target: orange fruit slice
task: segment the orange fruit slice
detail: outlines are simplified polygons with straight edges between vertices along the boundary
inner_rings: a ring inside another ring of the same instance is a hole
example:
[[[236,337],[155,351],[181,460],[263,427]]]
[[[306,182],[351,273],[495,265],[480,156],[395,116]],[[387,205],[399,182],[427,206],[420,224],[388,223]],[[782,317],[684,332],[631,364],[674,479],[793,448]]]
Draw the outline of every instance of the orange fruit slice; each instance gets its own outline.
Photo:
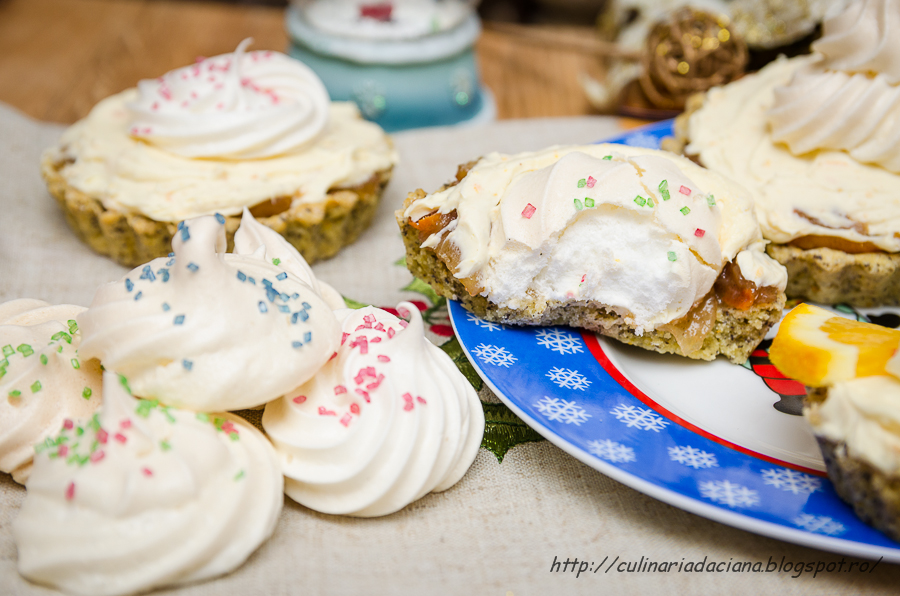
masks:
[[[854,378],[886,374],[886,365],[900,345],[900,331],[840,317],[827,310],[806,304],[801,304],[792,310],[782,321],[769,353],[771,362],[784,374],[801,382],[808,386],[819,387]]]

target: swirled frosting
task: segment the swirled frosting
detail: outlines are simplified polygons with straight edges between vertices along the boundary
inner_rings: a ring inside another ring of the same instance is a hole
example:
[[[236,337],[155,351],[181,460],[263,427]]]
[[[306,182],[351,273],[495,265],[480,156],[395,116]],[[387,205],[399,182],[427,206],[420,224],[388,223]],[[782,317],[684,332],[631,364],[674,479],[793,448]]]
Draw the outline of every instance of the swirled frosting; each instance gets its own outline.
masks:
[[[425,339],[422,321],[417,308],[402,302],[399,310],[408,310],[412,318],[408,324],[389,313],[373,307],[338,312],[345,333],[337,354],[307,384],[267,405],[261,422],[275,445],[285,477],[285,493],[299,503],[321,512],[368,517],[390,514],[430,492],[446,490],[457,482],[471,465],[480,444],[484,428],[483,410],[473,389],[446,354]]]
[[[818,149],[846,150],[858,162],[876,164],[893,172],[900,172],[900,45],[900,0],[864,0],[850,3],[844,12],[824,22],[824,37],[813,46],[820,54],[818,59],[797,70],[789,84],[774,90],[774,101],[768,116],[774,142],[784,142],[795,155],[802,155]]]
[[[759,261],[771,260],[762,252],[761,236],[749,196],[739,186],[684,159],[665,152],[618,145],[605,144],[576,147],[553,147],[539,152],[514,155],[491,154],[480,160],[459,184],[415,201],[401,215],[414,221],[434,211],[458,214],[455,220],[423,242],[422,247],[435,247],[446,239],[460,254],[454,276],[473,279],[490,302],[508,308],[543,310],[550,302],[595,301],[613,308],[642,333],[686,315],[692,305],[707,294],[724,265],[745,249],[757,252]],[[741,273],[750,281],[759,281],[756,266]]]
[[[184,222],[173,241],[174,256],[155,260],[130,272],[120,281],[100,287],[89,309],[77,318],[83,334],[82,356],[99,358],[107,368],[126,376],[135,395],[190,409],[221,411],[259,406],[290,391],[310,378],[338,347],[341,329],[329,307],[314,289],[266,257],[267,248],[262,244],[249,254],[225,254],[224,218],[209,216]]]
[[[324,129],[329,113],[329,95],[319,78],[304,64],[281,53],[269,51],[244,52],[252,40],[246,38],[234,52],[202,60],[193,65],[174,70],[156,79],[139,81],[137,99],[128,105],[133,115],[129,134],[170,153],[186,157],[242,159],[271,157],[297,151]]]
[[[33,581],[83,595],[119,595],[205,579],[226,573],[240,565],[273,531],[283,503],[283,480],[273,448],[263,435],[242,419],[228,414],[210,415],[179,410],[129,396],[114,374],[107,372],[104,379],[104,401],[100,414],[82,421],[66,420],[57,435],[38,446],[25,500],[13,527],[20,573]]]
[[[74,318],[86,308],[72,305],[51,305],[40,300],[20,299],[0,304],[0,430],[0,471],[12,474],[16,481],[24,484],[30,472],[35,445],[57,431],[65,419],[88,417],[98,408],[101,400],[100,362],[79,357],[78,351],[82,336]]]
[[[707,168],[739,183],[752,194],[764,237],[782,245],[805,236],[831,236],[857,243],[870,243],[887,252],[900,252],[900,205],[896,202],[898,176],[882,167],[862,163],[845,151],[821,149],[800,155],[793,154],[786,145],[774,142],[767,115],[775,100],[774,89],[787,84],[796,71],[815,61],[816,56],[775,60],[757,73],[708,92],[702,108],[691,115],[688,124],[689,145],[684,149],[688,155],[697,155]],[[815,105],[815,99],[807,96],[808,101]]]

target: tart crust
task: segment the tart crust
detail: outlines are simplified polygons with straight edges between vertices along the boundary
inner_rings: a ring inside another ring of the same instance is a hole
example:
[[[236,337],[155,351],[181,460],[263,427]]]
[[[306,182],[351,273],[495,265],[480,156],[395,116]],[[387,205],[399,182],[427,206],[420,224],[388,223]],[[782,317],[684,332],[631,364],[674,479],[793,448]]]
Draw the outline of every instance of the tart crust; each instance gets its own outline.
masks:
[[[177,222],[159,222],[136,213],[128,213],[105,207],[98,198],[86,194],[68,184],[63,171],[67,162],[54,160],[51,152],[46,152],[42,158],[41,172],[51,194],[62,208],[69,225],[80,239],[97,252],[110,257],[121,265],[133,267],[167,255],[171,250],[171,240],[177,229]],[[391,176],[392,168],[375,172],[370,179],[356,187],[332,189],[323,201],[311,204],[294,201],[290,208],[276,215],[257,216],[257,220],[284,236],[302,255],[310,263],[333,256],[342,248],[354,242],[371,223],[384,188]],[[227,216],[225,225],[229,251],[233,249],[233,236],[240,223],[240,215]]]

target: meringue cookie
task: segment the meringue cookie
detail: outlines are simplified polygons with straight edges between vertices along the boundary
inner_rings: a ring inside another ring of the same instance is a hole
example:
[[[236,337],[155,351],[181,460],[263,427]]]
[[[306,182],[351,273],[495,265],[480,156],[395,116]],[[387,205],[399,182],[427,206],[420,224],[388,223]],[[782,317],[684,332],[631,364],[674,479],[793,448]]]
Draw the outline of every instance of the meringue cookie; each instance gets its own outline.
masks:
[[[28,477],[34,452],[33,446],[57,431],[64,419],[88,417],[99,407],[101,394],[100,362],[79,357],[78,350],[82,338],[74,318],[86,308],[72,305],[52,305],[39,300],[21,299],[0,304],[0,432],[0,471],[10,473],[17,482],[24,483]]]
[[[318,76],[304,64],[281,53],[269,51],[244,53],[252,39],[245,39],[234,52],[203,60],[193,65],[174,70],[156,79],[143,80],[138,83],[139,96],[129,107],[133,115],[130,134],[172,154],[189,157],[243,159],[273,157],[298,150],[322,131],[328,119],[330,100],[327,91]]]
[[[286,494],[297,502],[321,512],[369,517],[391,514],[428,493],[446,490],[461,478],[474,460],[484,432],[484,414],[476,393],[446,354],[425,339],[421,315],[413,305],[403,302],[398,308],[412,314],[409,324],[383,310],[374,307],[336,312],[344,329],[343,342],[336,355],[307,384],[267,405],[261,423],[278,451],[284,476]]]
[[[98,357],[108,368],[126,376],[134,393],[170,405],[201,411],[232,410],[259,406],[288,392],[310,378],[333,354],[340,340],[340,327],[330,308],[310,286],[266,258],[262,244],[253,254],[225,254],[224,218],[208,216],[185,221],[173,241],[174,257],[157,259],[129,273],[123,280],[99,288],[89,309],[77,318],[83,334],[82,353],[84,357]]]
[[[38,445],[34,468],[23,505],[13,525],[20,573],[28,579],[76,594],[115,595],[132,593],[160,586],[192,582],[227,573],[241,564],[273,531],[283,504],[283,480],[272,446],[261,433],[237,416],[198,414],[131,397],[113,373],[104,374],[104,404],[99,414],[81,422],[66,421],[57,437]]]

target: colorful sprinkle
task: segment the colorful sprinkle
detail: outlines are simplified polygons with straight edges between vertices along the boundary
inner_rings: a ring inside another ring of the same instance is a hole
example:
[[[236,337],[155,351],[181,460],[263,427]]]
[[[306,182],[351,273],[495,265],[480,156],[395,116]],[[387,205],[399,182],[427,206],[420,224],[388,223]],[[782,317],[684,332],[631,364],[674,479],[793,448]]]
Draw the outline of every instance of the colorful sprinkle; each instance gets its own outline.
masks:
[[[70,345],[72,341],[72,337],[67,332],[61,331],[54,334],[51,338],[51,340],[58,340],[62,339]]]
[[[169,304],[164,302],[162,305],[162,309],[165,313],[166,312],[170,310],[170,306]]]
[[[215,217],[215,218],[219,224],[224,224],[225,222],[225,217],[221,214],[216,212]]]
[[[234,481],[238,481],[242,479],[245,475],[245,474],[244,470],[240,470],[236,475],[235,474]]]
[[[21,344],[15,349],[19,352],[25,357],[31,356],[34,352],[33,348],[27,344]]]
[[[336,416],[336,412],[327,409],[323,406],[319,406],[318,410],[318,414],[321,415],[327,415]]]
[[[377,357],[378,361],[383,362],[390,362],[390,357],[386,355],[378,355]]]
[[[42,388],[40,381],[35,381],[30,387],[32,393],[36,393],[40,391]]]
[[[587,182],[585,178],[581,178],[583,179],[578,180],[577,185],[578,188],[583,188],[585,187]]]
[[[635,197],[634,202],[638,205],[642,207],[646,205],[646,199],[639,195]]]
[[[89,399],[92,395],[92,389],[89,387],[84,387],[84,388],[82,392],[82,397],[85,399]]]
[[[277,266],[280,265],[281,261],[279,258],[273,258],[272,261],[273,264]]]
[[[14,390],[8,393],[9,397],[14,399],[20,397],[22,393],[18,390]]]
[[[350,412],[354,414],[359,415],[360,413],[360,408],[358,404],[354,403],[353,402],[350,406]]]
[[[670,200],[670,197],[667,180],[662,180],[659,185],[658,189],[664,201]]]
[[[303,345],[303,343],[299,341],[293,341],[291,345],[294,349],[301,348]]]
[[[287,279],[287,273],[283,272],[276,276],[277,281],[278,280],[283,280]]]
[[[681,185],[679,189],[679,192],[684,195],[689,196],[691,195],[691,190],[687,187],[683,185]]]
[[[586,186],[588,188],[593,188],[596,182],[596,178],[595,180],[592,176],[587,177]]]
[[[142,296],[142,291],[140,291],[135,295],[134,300],[136,301],[140,300]]]
[[[347,391],[346,387],[342,385],[339,385],[335,386],[334,391],[335,395],[338,395],[346,393]]]
[[[579,211],[583,209],[583,204],[581,200],[577,198],[576,198],[572,201],[574,201],[574,205],[576,210]]]
[[[247,275],[240,271],[237,271],[237,279],[242,282],[245,282],[247,279]]]
[[[187,359],[183,359],[182,364],[184,369],[188,371],[192,371],[193,362]]]
[[[97,435],[97,441],[101,444],[106,444],[108,440],[108,432],[101,428],[97,432],[96,437]]]
[[[689,207],[685,206],[686,207],[682,207],[679,211],[685,216],[689,214],[691,210],[690,209]]]
[[[48,363],[48,359],[46,355],[41,353],[40,360],[42,364],[42,365],[46,365]]]
[[[171,445],[167,440],[164,440],[160,441],[160,447],[162,451],[168,451],[171,449]]]
[[[102,460],[105,456],[105,452],[101,450],[98,450],[91,454],[89,459],[93,463],[97,463]]]
[[[585,207],[589,208],[593,208],[595,205],[595,200],[591,198],[587,197],[584,199],[584,203]]]
[[[647,202],[647,206],[652,208],[654,205],[655,204],[652,198],[653,197],[648,197]]]
[[[181,230],[181,238],[183,242],[187,242],[190,238],[189,228],[185,225]]]
[[[196,414],[196,417],[199,421],[204,422],[209,422],[209,415],[201,412]]]
[[[343,426],[347,427],[352,419],[352,417],[349,413],[345,413],[341,418],[339,421]]]
[[[612,159],[612,155],[607,155],[602,158],[602,160],[610,160]]]
[[[536,207],[529,203],[528,203],[521,213],[522,217],[529,219],[533,216],[536,211]]]
[[[263,301],[259,301],[258,304],[259,311],[264,314],[267,313],[268,309],[266,305]]]
[[[675,252],[671,251],[667,252],[668,260],[673,262],[677,260],[677,256]]]
[[[123,444],[127,442],[127,437],[120,433],[116,433],[113,438],[117,441]]]
[[[307,400],[307,396],[300,395],[293,398],[292,401],[297,404],[301,404],[305,402]]]
[[[705,230],[698,228],[697,228],[694,233],[695,237],[702,238],[705,234]]]
[[[179,315],[178,315],[174,318],[173,323],[175,325],[182,325],[185,319],[185,315],[181,314]]]
[[[199,270],[199,266],[191,261],[186,267],[189,271],[195,272]]]
[[[75,482],[70,482],[66,489],[65,494],[65,498],[69,501],[73,500],[75,495]]]
[[[125,282],[125,286],[127,291],[130,292],[133,290],[134,286],[133,282],[131,282],[131,280],[126,278]]]
[[[312,338],[312,336],[311,331],[304,332],[303,341],[306,343],[310,342]]]
[[[139,279],[145,279],[151,282],[155,281],[156,278],[154,274],[150,265],[145,265],[142,270],[142,273]]]
[[[164,268],[160,268],[156,273],[162,277],[163,284],[169,281],[169,273],[168,269]]]
[[[710,207],[717,205],[715,200],[714,195],[710,194],[707,198],[707,202]]]
[[[78,359],[74,358],[73,357],[70,361],[71,365],[72,365],[73,369],[79,369],[80,367],[80,363]]]
[[[2,348],[3,355],[7,357],[15,354],[15,351],[12,346],[8,344]]]

